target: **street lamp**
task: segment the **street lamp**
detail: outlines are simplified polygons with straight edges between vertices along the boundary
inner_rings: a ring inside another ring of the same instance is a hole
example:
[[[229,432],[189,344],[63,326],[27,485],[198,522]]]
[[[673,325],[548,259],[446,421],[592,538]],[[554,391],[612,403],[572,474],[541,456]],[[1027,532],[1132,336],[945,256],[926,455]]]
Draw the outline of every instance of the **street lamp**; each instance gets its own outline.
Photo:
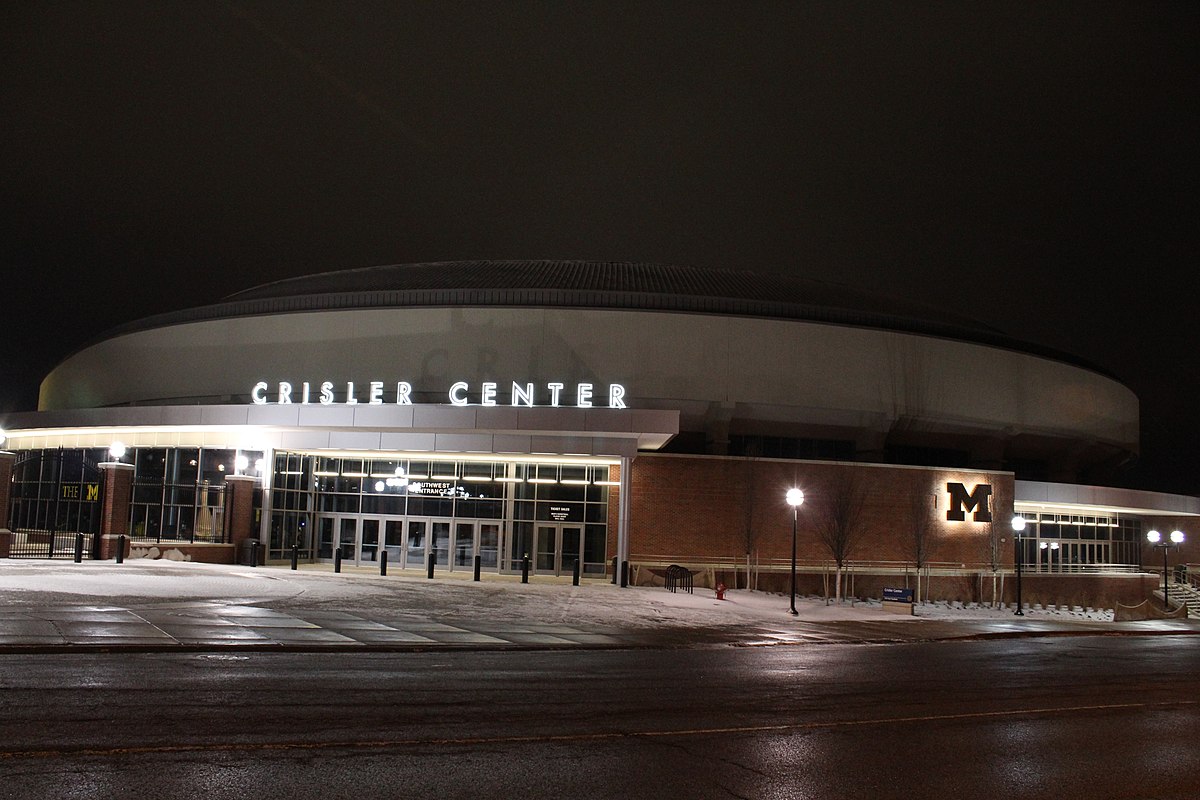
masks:
[[[798,507],[804,502],[804,494],[799,488],[792,488],[786,492],[786,501],[793,509],[793,519],[791,549],[791,576],[790,591],[791,597],[790,614],[794,616],[798,615],[795,605],[796,587],[796,548]]]
[[[1160,533],[1156,530],[1152,530],[1147,533],[1147,539],[1153,547],[1161,549],[1163,553],[1163,565],[1164,582],[1163,586],[1164,596],[1164,608],[1170,612],[1169,598],[1167,552],[1170,548],[1179,546],[1184,540],[1184,534],[1179,530],[1175,530],[1171,533],[1169,542],[1163,541]]]
[[[1026,526],[1026,520],[1018,515],[1013,518],[1012,525],[1014,532],[1014,551],[1016,575],[1016,616],[1024,616],[1022,602],[1022,548],[1020,540],[1020,534]]]

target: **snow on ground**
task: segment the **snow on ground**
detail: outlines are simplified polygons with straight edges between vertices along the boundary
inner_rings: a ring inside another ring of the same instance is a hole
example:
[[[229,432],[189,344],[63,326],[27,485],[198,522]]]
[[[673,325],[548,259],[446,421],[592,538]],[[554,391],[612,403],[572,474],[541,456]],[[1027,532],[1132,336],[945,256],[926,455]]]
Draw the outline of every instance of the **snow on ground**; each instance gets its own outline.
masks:
[[[489,575],[478,584],[462,573],[444,573],[431,581],[415,571],[380,577],[377,572],[347,570],[337,576],[327,567],[312,567],[294,571],[279,567],[256,568],[135,559],[118,566],[112,562],[75,562],[0,559],[0,600],[6,608],[65,604],[154,605],[223,600],[233,603],[259,605],[283,611],[301,609],[337,609],[354,613],[464,620],[574,622],[625,627],[703,627],[737,625],[779,625],[791,620],[788,595],[727,590],[724,600],[717,600],[712,589],[697,588],[694,594],[668,592],[664,587],[616,587],[606,581],[587,581],[575,588],[568,581],[538,579],[522,585],[517,577]],[[884,611],[880,601],[833,603],[812,596],[796,598],[797,620],[807,622],[862,620],[912,622],[922,619],[954,620],[1013,619],[1013,608],[938,603],[918,605],[915,618]],[[1027,618],[1112,621],[1111,610],[1027,609]]]

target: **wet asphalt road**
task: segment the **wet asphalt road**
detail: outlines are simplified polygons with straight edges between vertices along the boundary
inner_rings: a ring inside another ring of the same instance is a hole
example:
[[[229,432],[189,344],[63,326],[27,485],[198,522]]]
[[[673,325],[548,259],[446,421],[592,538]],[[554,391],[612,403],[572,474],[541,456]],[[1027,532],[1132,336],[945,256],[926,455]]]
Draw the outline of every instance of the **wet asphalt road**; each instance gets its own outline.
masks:
[[[0,798],[191,798],[591,797],[702,798],[1195,798],[1200,796],[1200,638],[1189,636],[1090,636],[880,645],[800,644],[543,651],[439,651],[383,653],[82,653],[0,656]]]

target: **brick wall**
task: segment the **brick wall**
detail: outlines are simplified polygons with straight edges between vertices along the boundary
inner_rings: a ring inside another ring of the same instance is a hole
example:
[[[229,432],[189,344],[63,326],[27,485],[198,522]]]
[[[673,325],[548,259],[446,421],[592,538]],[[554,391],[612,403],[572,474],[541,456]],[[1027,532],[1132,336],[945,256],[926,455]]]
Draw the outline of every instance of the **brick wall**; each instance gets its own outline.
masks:
[[[818,519],[849,474],[863,493],[861,535],[849,558],[855,560],[913,562],[913,497],[929,506],[927,561],[970,566],[989,562],[994,536],[1000,564],[1013,564],[1011,520],[1013,503],[1013,479],[1010,473],[719,457],[663,456],[640,455],[632,465],[631,555],[634,560],[658,556],[705,559],[727,559],[744,564],[747,552],[762,562],[790,559],[792,511],[784,500],[787,489],[798,486],[806,493],[797,515],[797,558],[802,563],[828,560],[831,554],[818,538]],[[993,486],[991,523],[973,521],[953,522],[945,519],[949,501],[946,483],[960,482],[970,490],[982,482]]]

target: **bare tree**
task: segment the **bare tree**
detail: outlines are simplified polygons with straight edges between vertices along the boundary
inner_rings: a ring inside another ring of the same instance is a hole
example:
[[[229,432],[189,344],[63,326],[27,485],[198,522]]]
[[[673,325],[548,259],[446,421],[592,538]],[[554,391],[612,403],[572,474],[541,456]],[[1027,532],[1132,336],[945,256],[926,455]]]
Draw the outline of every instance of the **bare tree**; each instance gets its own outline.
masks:
[[[991,574],[991,606],[996,607],[998,603],[998,589],[997,585],[1001,563],[1001,546],[998,528],[994,520],[985,523],[987,527],[988,564]]]
[[[854,551],[864,532],[863,516],[867,493],[856,472],[848,468],[839,469],[838,475],[827,482],[823,488],[820,502],[815,510],[815,526],[819,540],[826,546],[836,564],[835,599],[840,601],[842,597],[842,576],[845,564]]]
[[[916,573],[916,590],[915,595],[917,602],[921,602],[921,575],[928,562],[932,539],[932,530],[934,521],[937,496],[914,492],[909,495],[910,507],[908,516],[910,552],[915,563]]]

